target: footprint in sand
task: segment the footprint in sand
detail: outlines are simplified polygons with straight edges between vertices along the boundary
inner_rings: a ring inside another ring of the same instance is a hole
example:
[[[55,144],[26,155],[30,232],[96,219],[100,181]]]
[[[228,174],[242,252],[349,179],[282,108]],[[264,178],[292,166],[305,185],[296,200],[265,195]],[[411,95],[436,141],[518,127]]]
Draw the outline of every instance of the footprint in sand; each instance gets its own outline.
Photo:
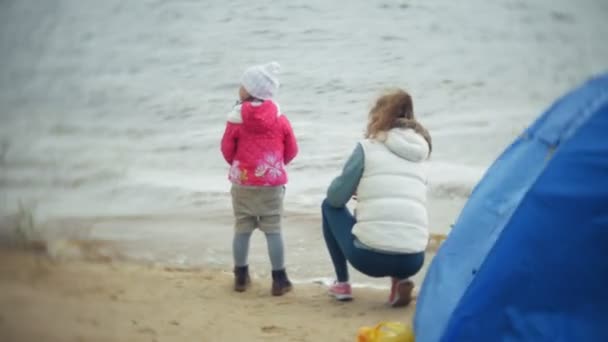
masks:
[[[282,334],[286,332],[286,329],[284,328],[273,325],[268,325],[270,326],[263,326],[261,327],[261,331],[266,334]]]
[[[153,329],[149,327],[145,327],[145,328],[138,329],[138,333],[147,335],[156,336],[157,334],[157,332]]]

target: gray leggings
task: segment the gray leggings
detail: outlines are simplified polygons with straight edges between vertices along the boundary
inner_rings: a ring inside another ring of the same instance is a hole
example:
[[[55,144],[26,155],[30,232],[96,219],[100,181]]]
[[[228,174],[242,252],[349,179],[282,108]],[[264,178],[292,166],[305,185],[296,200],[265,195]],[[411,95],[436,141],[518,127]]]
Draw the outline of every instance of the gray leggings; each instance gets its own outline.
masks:
[[[270,259],[273,271],[284,269],[284,250],[281,232],[277,231],[278,232],[265,233],[268,248],[268,252]],[[235,267],[244,266],[248,265],[248,254],[251,234],[250,232],[242,233],[237,232],[234,236],[233,243],[233,252]]]
[[[272,187],[253,187],[233,185],[231,190],[233,207],[235,218],[235,233],[233,241],[233,254],[235,266],[245,266],[249,263],[247,262],[251,235],[255,229],[259,229],[265,233],[268,247],[268,251],[272,266],[272,270],[280,270],[284,269],[284,249],[281,231],[281,218],[283,210],[283,201],[285,190],[284,186]]]

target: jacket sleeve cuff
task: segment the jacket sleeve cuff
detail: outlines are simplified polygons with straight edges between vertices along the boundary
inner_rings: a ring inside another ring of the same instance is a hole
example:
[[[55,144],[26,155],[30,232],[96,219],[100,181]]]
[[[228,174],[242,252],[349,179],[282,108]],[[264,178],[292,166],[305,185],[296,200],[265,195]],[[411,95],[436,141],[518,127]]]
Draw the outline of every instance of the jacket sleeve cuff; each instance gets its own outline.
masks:
[[[231,123],[238,124],[242,124],[241,105],[237,105],[233,107],[233,109],[228,113],[227,117],[227,121]]]

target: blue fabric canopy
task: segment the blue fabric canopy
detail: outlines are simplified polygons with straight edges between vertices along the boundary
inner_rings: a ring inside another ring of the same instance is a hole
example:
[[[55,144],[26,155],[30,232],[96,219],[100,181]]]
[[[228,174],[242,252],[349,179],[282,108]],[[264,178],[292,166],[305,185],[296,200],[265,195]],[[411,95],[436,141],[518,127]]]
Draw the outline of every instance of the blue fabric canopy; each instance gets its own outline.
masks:
[[[448,238],[440,248],[430,267],[419,296],[414,323],[417,342],[452,341],[608,341],[608,73],[590,81],[561,98],[548,110],[494,162],[473,192]]]

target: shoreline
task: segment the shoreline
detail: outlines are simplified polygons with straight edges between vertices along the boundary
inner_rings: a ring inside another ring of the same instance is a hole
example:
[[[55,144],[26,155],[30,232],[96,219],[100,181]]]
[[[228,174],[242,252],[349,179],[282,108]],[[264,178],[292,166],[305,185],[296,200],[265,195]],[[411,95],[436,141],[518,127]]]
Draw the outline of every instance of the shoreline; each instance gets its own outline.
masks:
[[[213,218],[190,215],[78,218],[65,218],[36,225],[34,237],[38,239],[41,246],[53,259],[70,259],[114,261],[128,261],[146,265],[160,265],[186,269],[206,268],[228,272],[232,271],[231,230],[231,221],[230,217],[218,216]],[[286,255],[286,266],[291,279],[300,283],[311,283],[333,279],[334,273],[320,227],[315,227],[315,217],[299,216],[288,216],[285,220],[284,236]],[[270,276],[266,244],[263,234],[256,233],[252,238],[249,260],[251,272],[261,278]],[[444,234],[432,232],[424,269],[412,278],[416,284],[420,285],[428,265],[438,247],[445,238]],[[369,287],[387,289],[388,280],[371,278],[352,270],[352,281],[354,285],[362,284]],[[16,224],[11,224],[10,220],[5,220],[6,226],[0,227],[0,240],[9,240]]]

